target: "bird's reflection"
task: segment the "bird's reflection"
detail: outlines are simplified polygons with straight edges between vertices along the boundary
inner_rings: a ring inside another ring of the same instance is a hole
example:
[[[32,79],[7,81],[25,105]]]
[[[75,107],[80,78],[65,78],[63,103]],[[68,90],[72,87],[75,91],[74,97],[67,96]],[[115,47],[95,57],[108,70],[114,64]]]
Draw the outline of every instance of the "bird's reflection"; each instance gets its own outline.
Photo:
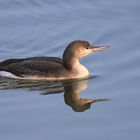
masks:
[[[31,91],[40,91],[42,95],[55,94],[59,93],[63,93],[64,91],[64,99],[65,103],[71,107],[74,111],[78,112],[82,112],[90,108],[91,104],[96,102],[103,101],[107,101],[110,99],[94,99],[84,98],[80,98],[81,91],[85,90],[87,88],[88,84],[88,82],[89,78],[85,79],[73,80],[57,82],[59,81],[33,81],[27,80],[9,79],[1,77],[0,77],[0,88],[1,90],[8,89],[13,89],[22,88],[27,89]]]
[[[110,99],[96,99],[84,98],[80,98],[80,95],[81,91],[85,90],[87,87],[88,83],[88,79],[84,79],[84,80],[75,81],[71,82],[67,85],[64,84],[64,92],[65,90],[64,95],[65,103],[70,106],[71,106],[74,111],[78,112],[82,112],[90,108],[91,104],[96,102],[103,101],[107,101]]]

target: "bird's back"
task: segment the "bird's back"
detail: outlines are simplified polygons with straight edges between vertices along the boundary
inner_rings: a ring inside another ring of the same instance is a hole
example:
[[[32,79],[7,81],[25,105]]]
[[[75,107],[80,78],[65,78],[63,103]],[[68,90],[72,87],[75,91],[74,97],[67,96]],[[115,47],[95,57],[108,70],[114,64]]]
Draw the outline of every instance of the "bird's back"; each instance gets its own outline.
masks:
[[[20,59],[11,59],[5,60],[1,62],[0,63],[0,71],[4,71],[9,72],[13,74],[18,77],[34,77],[39,78],[43,77],[50,78],[56,78],[60,77],[60,73],[66,73],[67,71],[65,67],[63,65],[63,60],[59,58],[55,57],[28,57],[30,58]]]

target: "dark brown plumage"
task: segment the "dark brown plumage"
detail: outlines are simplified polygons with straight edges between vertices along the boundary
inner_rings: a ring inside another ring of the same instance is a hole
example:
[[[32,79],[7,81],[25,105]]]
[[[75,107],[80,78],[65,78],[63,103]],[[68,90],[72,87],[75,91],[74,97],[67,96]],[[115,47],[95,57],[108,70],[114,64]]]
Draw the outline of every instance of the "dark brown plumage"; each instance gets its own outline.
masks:
[[[0,62],[0,71],[5,71],[10,72],[19,77],[31,76],[35,76],[35,75],[39,77],[45,76],[49,77],[50,75],[56,77],[60,76],[59,75],[59,71],[63,71],[66,70],[64,66],[63,67],[63,63],[62,59],[54,57],[29,57],[31,58],[19,59],[10,59]]]

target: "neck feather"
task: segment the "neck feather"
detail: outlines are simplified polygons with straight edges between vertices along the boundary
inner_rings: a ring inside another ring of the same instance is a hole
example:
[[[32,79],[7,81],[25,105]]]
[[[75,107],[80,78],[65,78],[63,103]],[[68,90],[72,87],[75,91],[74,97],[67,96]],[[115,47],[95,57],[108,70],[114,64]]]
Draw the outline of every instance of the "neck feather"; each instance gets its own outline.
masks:
[[[75,65],[78,64],[79,64],[79,58],[75,56],[72,54],[68,53],[64,53],[63,58],[63,63],[64,65],[67,69],[72,70]]]

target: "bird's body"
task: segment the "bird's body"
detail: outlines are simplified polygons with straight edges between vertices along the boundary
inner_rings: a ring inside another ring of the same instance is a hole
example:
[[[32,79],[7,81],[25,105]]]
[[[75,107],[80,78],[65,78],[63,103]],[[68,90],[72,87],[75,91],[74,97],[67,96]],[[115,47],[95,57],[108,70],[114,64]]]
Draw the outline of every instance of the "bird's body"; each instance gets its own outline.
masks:
[[[81,65],[79,61],[80,57],[84,56],[90,53],[90,47],[91,47],[88,42],[84,41],[75,41],[68,45],[63,55],[63,59],[62,59],[55,57],[31,57],[23,59],[8,59],[1,62],[0,63],[0,75],[3,76],[15,78],[32,79],[38,79],[57,80],[72,79],[85,77],[89,75],[89,73],[87,69],[82,65]],[[87,52],[84,51],[88,50],[87,51]]]

